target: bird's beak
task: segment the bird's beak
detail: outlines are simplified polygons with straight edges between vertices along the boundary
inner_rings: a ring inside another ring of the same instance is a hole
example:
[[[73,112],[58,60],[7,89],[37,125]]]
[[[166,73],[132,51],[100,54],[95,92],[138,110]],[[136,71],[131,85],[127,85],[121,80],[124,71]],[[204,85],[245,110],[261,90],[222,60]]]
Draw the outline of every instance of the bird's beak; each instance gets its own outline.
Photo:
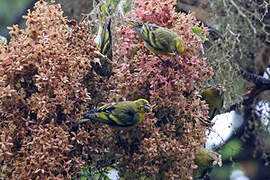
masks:
[[[223,87],[221,86],[217,88],[219,89],[218,90],[222,92],[226,91],[227,90]]]
[[[227,90],[222,86],[218,86],[217,89],[218,90],[220,94],[222,94]]]
[[[151,108],[151,104],[147,104],[149,103],[145,104],[145,108],[148,112]]]

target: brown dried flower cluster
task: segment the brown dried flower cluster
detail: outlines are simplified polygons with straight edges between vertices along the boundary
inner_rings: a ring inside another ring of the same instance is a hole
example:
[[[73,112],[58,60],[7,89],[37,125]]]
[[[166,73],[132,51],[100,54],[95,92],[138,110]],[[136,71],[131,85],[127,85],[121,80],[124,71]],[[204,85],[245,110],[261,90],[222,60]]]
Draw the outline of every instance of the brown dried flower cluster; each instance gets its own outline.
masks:
[[[196,166],[193,161],[194,155],[205,143],[205,132],[206,128],[202,122],[206,121],[207,113],[205,106],[198,95],[201,88],[213,73],[206,63],[205,59],[199,58],[198,53],[202,40],[191,31],[193,26],[200,26],[206,32],[205,28],[199,25],[199,23],[192,14],[175,13],[173,6],[176,2],[175,0],[163,0],[159,1],[151,0],[147,0],[143,1],[137,0],[134,8],[127,14],[127,18],[131,18],[136,21],[148,23],[153,23],[164,27],[171,28],[183,38],[185,45],[185,52],[175,57],[161,56],[170,62],[166,63],[163,62],[145,47],[143,41],[130,26],[123,26],[118,28],[118,37],[119,51],[115,53],[118,61],[118,69],[116,74],[117,80],[117,89],[118,95],[127,99],[132,100],[142,97],[148,99],[153,106],[151,114],[138,126],[130,130],[120,132],[115,148],[119,155],[119,164],[120,176],[129,179],[138,179],[141,177],[146,177],[152,179],[190,179],[192,171]]]
[[[1,45],[0,50],[0,145],[0,172],[5,178],[26,179],[44,179],[48,177],[70,178],[80,171],[83,163],[82,156],[86,150],[91,155],[88,159],[94,164],[98,159],[95,154],[102,154],[106,145],[104,134],[109,134],[108,130],[96,128],[82,129],[76,135],[72,130],[72,125],[86,109],[88,102],[93,105],[106,99],[108,87],[104,81],[93,73],[90,62],[99,56],[95,53],[97,49],[93,40],[93,36],[88,31],[87,24],[69,26],[63,15],[60,5],[49,5],[44,1],[39,1],[35,6],[33,12],[28,12],[25,30],[21,29],[16,25],[10,28],[11,39],[8,45]],[[87,144],[83,149],[82,144]],[[88,144],[92,148],[87,148]]]
[[[191,179],[192,169],[196,167],[194,163],[194,155],[202,146],[205,142],[205,132],[206,128],[202,122],[206,119],[208,113],[205,105],[200,99],[198,93],[203,84],[212,74],[211,69],[206,65],[205,60],[198,57],[198,52],[202,40],[192,32],[192,27],[199,24],[192,15],[176,14],[172,5],[177,3],[173,0],[152,1],[135,1],[136,8],[128,14],[136,20],[144,22],[153,19],[156,24],[174,29],[185,41],[186,52],[176,57],[166,57],[170,63],[164,64],[155,56],[144,47],[143,43],[130,27],[121,27],[116,52],[113,61],[117,61],[116,74],[108,82],[98,76],[93,72],[90,62],[99,57],[95,44],[86,24],[78,25],[74,22],[67,22],[59,5],[49,5],[42,0],[35,4],[34,12],[28,12],[25,30],[14,26],[10,28],[11,40],[9,44],[0,47],[0,164],[0,172],[5,178],[26,179],[39,179],[54,178],[63,179],[80,178],[80,169],[87,165],[100,168],[114,164],[122,177],[128,179],[148,178],[153,179]],[[90,121],[78,128],[73,126],[74,122],[79,119],[81,114],[85,112],[87,105],[91,108],[103,102],[110,102],[122,99],[134,100],[138,98],[144,98],[149,100],[153,106],[152,110],[142,123],[136,127],[119,131],[113,131],[105,125]],[[205,33],[205,28],[201,26]]]

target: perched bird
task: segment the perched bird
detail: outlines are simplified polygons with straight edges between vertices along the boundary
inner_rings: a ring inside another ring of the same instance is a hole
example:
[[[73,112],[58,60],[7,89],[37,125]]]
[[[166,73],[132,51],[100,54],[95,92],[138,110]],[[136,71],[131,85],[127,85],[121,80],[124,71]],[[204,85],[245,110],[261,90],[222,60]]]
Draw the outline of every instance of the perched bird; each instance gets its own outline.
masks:
[[[211,171],[213,167],[217,165],[221,166],[222,164],[221,155],[215,152],[208,149],[202,148],[199,153],[198,152],[195,156],[195,161],[194,159],[195,164],[199,167],[197,169],[193,169],[193,178],[196,179],[204,179]]]
[[[154,24],[150,24],[138,22],[136,22],[132,20],[127,20],[126,22],[131,25],[132,25],[135,30],[140,37],[144,40],[145,45],[148,49],[156,54],[175,55],[177,55],[182,52],[184,51],[184,42],[180,36],[175,32],[172,31],[167,28],[158,26]]]
[[[108,22],[107,23],[106,12],[101,10],[101,12],[99,15],[99,20],[100,22],[99,27],[99,31],[96,39],[95,39],[99,49],[99,51],[101,54],[106,56],[112,61],[113,54],[112,51],[112,44],[111,25],[111,21],[110,17]],[[91,62],[91,64],[93,68],[97,74],[106,78],[108,80],[113,73],[112,68],[112,64],[109,60],[104,57],[105,58],[101,58],[98,63],[96,62]],[[105,8],[105,4],[104,7],[102,8]]]
[[[219,86],[212,86],[205,89],[203,91],[201,94],[203,100],[205,100],[209,107],[209,114],[210,120],[214,118],[223,106],[224,98],[224,88],[218,85]]]
[[[106,18],[105,17],[103,28],[103,30],[101,34],[100,41],[98,44],[99,49],[101,54],[106,55],[111,61],[112,59],[112,43],[111,26],[111,20],[109,17],[109,21],[108,23]]]
[[[99,122],[107,124],[112,127],[118,127],[122,128],[135,126],[143,120],[146,112],[150,109],[151,106],[147,100],[143,99],[137,99],[139,100],[131,101],[125,101],[107,104],[104,105],[98,108],[86,113],[82,115],[84,117],[78,122],[81,123],[90,120],[95,120]]]

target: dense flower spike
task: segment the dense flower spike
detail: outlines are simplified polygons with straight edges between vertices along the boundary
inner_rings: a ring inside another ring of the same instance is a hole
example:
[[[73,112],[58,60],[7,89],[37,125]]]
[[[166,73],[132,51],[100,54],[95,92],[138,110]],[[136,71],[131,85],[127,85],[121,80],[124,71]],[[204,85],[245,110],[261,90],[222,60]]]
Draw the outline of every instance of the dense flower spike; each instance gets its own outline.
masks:
[[[70,125],[86,111],[87,101],[91,100],[92,104],[105,100],[107,85],[98,77],[92,73],[90,62],[99,56],[94,51],[98,51],[93,40],[93,36],[88,31],[87,24],[68,26],[69,24],[64,17],[60,5],[49,5],[44,1],[40,1],[35,4],[34,11],[25,16],[27,28],[21,29],[16,25],[10,28],[11,39],[8,45],[0,45],[0,150],[0,160],[1,164],[0,173],[7,179],[46,179],[50,177],[54,179],[60,178],[69,179],[79,173],[82,166],[85,162],[80,158],[88,152],[94,165],[103,155],[105,148],[104,134],[109,134],[110,130],[89,127],[93,136],[89,136],[89,129],[82,129],[75,135],[70,132]],[[92,142],[87,146],[81,148],[81,142]]]
[[[118,58],[118,70],[116,75],[117,79],[118,91],[121,95],[131,100],[141,97],[148,99],[153,106],[153,111],[154,117],[147,117],[136,129],[129,131],[127,136],[125,133],[120,133],[119,142],[115,149],[122,154],[119,161],[120,174],[128,179],[135,179],[139,176],[145,176],[154,179],[158,177],[161,179],[187,179],[191,178],[192,174],[191,168],[195,167],[193,160],[195,154],[205,142],[205,129],[202,122],[207,120],[207,112],[205,104],[199,99],[199,91],[205,82],[212,74],[211,68],[207,67],[205,60],[198,57],[198,51],[202,42],[201,38],[193,32],[192,27],[200,25],[191,13],[187,15],[175,13],[173,6],[176,2],[171,0],[153,1],[155,0],[147,0],[145,1],[135,1],[135,9],[127,14],[126,18],[139,22],[153,24],[170,29],[180,35],[185,43],[185,51],[177,56],[162,56],[166,59],[169,59],[169,63],[165,64],[159,60],[159,58],[149,52],[144,46],[144,42],[136,33],[131,26],[122,26],[119,31],[118,38],[120,49],[116,54],[124,58]],[[200,26],[205,34],[206,28]]]

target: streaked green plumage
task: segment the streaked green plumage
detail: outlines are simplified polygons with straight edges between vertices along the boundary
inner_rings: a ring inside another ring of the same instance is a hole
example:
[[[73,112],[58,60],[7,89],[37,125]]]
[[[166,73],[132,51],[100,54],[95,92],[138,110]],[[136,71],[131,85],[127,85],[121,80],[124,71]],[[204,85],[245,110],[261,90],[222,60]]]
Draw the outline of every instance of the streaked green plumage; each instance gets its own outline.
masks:
[[[154,24],[151,24],[136,22],[132,20],[127,20],[126,22],[131,25],[132,25],[135,30],[140,37],[144,40],[145,44],[146,47],[151,51],[157,54],[161,54],[172,55],[176,54],[177,55],[182,52],[184,51],[184,43],[181,37],[176,33],[164,27],[161,27]]]
[[[221,155],[215,152],[208,149],[202,148],[199,153],[198,152],[195,156],[195,161],[194,159],[195,164],[199,167],[197,169],[193,169],[193,178],[196,179],[202,179],[210,173],[213,167],[218,164],[220,166],[222,165],[221,156]]]
[[[105,17],[105,22],[104,24],[102,33],[100,41],[98,45],[99,48],[101,53],[104,55],[106,55],[111,61],[112,59],[112,44],[111,27],[111,20],[110,18],[108,23],[106,18]]]
[[[135,101],[125,101],[114,103],[107,104],[100,107],[96,109],[82,115],[83,117],[84,118],[80,120],[80,124],[82,122],[88,121],[89,119],[98,121],[99,122],[107,124],[110,126],[115,127],[131,127],[141,122],[142,119],[144,119],[145,112],[150,108],[150,105],[148,101],[144,99],[139,99]]]
[[[219,86],[214,87],[214,86],[207,88],[201,93],[203,101],[204,100],[205,100],[209,107],[209,115],[210,119],[213,119],[218,113],[223,106],[224,98],[223,93],[224,95],[224,91],[223,87]]]
[[[112,44],[111,25],[111,21],[110,17],[108,22],[107,23],[106,12],[101,10],[102,14],[99,14],[100,25],[99,26],[99,32],[97,38],[97,42],[100,53],[106,56],[112,61],[113,54],[112,51]],[[93,62],[91,64],[95,71],[95,72],[101,76],[106,77],[108,80],[113,73],[112,68],[112,63],[110,62],[105,58],[100,58],[100,62],[99,63]]]

